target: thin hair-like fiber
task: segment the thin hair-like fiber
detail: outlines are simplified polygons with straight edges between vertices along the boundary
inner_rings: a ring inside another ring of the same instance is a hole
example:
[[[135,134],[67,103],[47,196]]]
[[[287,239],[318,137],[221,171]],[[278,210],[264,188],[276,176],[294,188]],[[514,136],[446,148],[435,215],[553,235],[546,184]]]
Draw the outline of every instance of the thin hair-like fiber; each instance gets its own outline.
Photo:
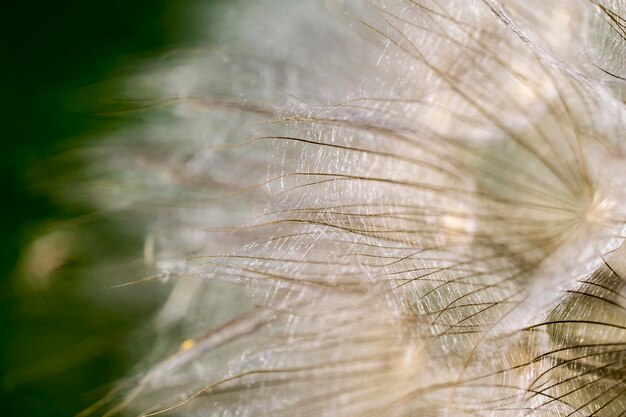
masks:
[[[626,3],[622,0],[313,0],[307,1],[234,2],[215,31],[214,46],[171,52],[126,78],[125,112],[137,113],[139,120],[80,152],[87,164],[83,182],[72,185],[72,195],[103,212],[140,219],[147,229],[145,243],[146,278],[123,285],[146,286],[166,280],[171,295],[151,324],[170,351],[159,350],[84,415],[301,417],[626,416],[626,88]]]

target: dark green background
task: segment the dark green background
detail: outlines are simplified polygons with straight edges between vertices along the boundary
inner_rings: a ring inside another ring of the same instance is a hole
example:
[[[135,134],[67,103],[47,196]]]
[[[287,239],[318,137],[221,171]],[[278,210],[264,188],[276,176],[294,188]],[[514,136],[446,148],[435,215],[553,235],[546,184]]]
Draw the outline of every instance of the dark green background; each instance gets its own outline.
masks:
[[[40,184],[48,161],[71,145],[71,139],[108,128],[111,122],[80,107],[92,98],[76,100],[83,90],[89,90],[121,67],[127,67],[161,50],[182,44],[183,37],[177,28],[188,2],[159,0],[109,0],[105,2],[82,1],[3,2],[0,18],[2,115],[0,169],[2,190],[0,204],[1,215],[0,250],[2,277],[0,289],[0,329],[2,340],[2,396],[0,416],[72,416],[106,392],[112,382],[127,372],[127,355],[124,345],[131,329],[150,314],[150,306],[130,312],[105,309],[80,297],[73,289],[75,277],[68,276],[45,291],[18,291],[16,265],[24,248],[43,225],[81,215],[80,211],[56,206]],[[118,245],[111,231],[110,245]]]

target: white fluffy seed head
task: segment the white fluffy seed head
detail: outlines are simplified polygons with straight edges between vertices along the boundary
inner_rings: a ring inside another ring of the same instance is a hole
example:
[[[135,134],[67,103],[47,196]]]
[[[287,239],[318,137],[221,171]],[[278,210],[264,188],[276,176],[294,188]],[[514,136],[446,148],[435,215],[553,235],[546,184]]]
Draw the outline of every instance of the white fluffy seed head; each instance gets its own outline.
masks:
[[[129,379],[104,411],[107,416],[119,414],[207,416],[622,416],[626,406],[624,250],[626,157],[625,55],[626,4],[620,0],[517,1],[405,0],[287,2],[276,0],[236,6],[218,38],[220,47],[175,52],[154,62],[128,81],[128,94],[141,103],[142,121],[88,152],[94,176],[107,186],[84,190],[96,207],[135,213],[147,224],[146,261],[158,276],[173,278],[171,297],[154,322],[158,332],[181,346]]]

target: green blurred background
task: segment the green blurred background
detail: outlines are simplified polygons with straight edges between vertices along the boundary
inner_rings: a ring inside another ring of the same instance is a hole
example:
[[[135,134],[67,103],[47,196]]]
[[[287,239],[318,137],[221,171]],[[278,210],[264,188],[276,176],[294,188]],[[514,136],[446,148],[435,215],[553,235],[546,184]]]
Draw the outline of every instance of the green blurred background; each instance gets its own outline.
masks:
[[[104,251],[123,248],[130,257],[139,245],[113,228],[102,227],[98,245],[79,248],[80,256],[63,260],[63,270],[44,288],[24,284],[24,255],[36,237],[52,225],[85,214],[79,209],[55,204],[46,192],[46,184],[41,173],[49,169],[48,161],[71,147],[72,140],[89,133],[110,129],[115,122],[92,113],[82,105],[98,95],[84,95],[121,68],[132,70],[132,63],[165,49],[182,45],[184,40],[178,28],[188,3],[184,1],[148,0],[110,0],[106,2],[73,1],[3,2],[0,18],[2,62],[1,69],[2,97],[2,147],[0,167],[2,187],[0,249],[2,276],[0,291],[0,329],[2,341],[2,396],[0,416],[45,417],[75,415],[108,391],[112,382],[128,372],[129,356],[126,346],[133,328],[146,321],[157,304],[156,300],[131,308],[94,301],[76,288],[84,278],[82,264],[99,255],[92,248]]]

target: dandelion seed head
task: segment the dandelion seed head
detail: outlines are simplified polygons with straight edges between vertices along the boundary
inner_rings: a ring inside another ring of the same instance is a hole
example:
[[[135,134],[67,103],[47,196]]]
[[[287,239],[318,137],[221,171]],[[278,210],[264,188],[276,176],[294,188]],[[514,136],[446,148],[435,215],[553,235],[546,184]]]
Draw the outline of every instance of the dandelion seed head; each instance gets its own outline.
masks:
[[[620,0],[526,1],[395,0],[286,2],[276,0],[235,7],[218,27],[220,47],[180,51],[154,61],[128,80],[129,94],[139,101],[140,123],[117,133],[85,156],[94,162],[91,175],[104,175],[107,183],[83,193],[96,206],[138,215],[148,231],[144,252],[157,277],[171,280],[171,294],[154,321],[155,331],[172,346],[171,352],[128,379],[105,414],[245,416],[580,416],[618,417],[623,415],[625,322],[624,308],[624,178],[626,109],[624,105],[624,2]]]

